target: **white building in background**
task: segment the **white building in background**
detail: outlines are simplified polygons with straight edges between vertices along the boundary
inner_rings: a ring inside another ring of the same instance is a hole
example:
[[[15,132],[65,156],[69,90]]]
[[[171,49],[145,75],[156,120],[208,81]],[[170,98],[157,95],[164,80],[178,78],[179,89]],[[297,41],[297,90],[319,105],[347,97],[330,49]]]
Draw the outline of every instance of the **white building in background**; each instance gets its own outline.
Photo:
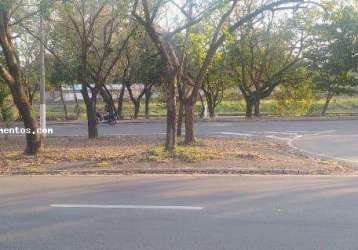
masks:
[[[81,92],[81,84],[74,84],[74,91],[72,86],[70,85],[62,87],[63,91],[64,101],[66,102],[70,102],[75,101],[75,96],[76,94],[78,100],[83,100],[83,98]],[[107,89],[111,92],[114,98],[117,98],[119,95],[123,85],[121,84],[109,84],[111,85],[106,85]],[[50,102],[60,102],[61,100],[60,96],[60,92],[57,90],[52,92],[48,92],[46,99]],[[143,90],[144,86],[143,84],[133,84],[132,87],[133,94],[136,96],[137,95]],[[129,98],[128,92],[125,88],[125,93],[124,98],[127,99]],[[101,95],[98,95],[98,98],[101,99]],[[156,96],[155,94],[154,97]]]

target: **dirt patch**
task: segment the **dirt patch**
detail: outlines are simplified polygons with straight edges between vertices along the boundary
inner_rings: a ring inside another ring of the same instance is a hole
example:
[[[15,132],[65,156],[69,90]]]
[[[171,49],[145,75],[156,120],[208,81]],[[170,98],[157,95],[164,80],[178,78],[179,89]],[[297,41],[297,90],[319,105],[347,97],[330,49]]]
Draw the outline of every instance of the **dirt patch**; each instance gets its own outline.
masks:
[[[161,173],[166,174],[170,173],[205,174],[340,174],[355,173],[350,166],[333,161],[320,160],[307,155],[299,154],[291,150],[285,143],[276,141],[256,138],[247,139],[241,138],[200,138],[197,144],[187,147],[180,144],[174,153],[169,154],[161,147],[164,139],[159,137],[144,137],[122,136],[120,137],[104,137],[94,140],[81,137],[71,138],[47,138],[45,150],[35,157],[26,156],[22,154],[24,138],[14,137],[7,140],[1,139],[0,144],[1,151],[0,170],[0,175],[31,174],[146,174]]]

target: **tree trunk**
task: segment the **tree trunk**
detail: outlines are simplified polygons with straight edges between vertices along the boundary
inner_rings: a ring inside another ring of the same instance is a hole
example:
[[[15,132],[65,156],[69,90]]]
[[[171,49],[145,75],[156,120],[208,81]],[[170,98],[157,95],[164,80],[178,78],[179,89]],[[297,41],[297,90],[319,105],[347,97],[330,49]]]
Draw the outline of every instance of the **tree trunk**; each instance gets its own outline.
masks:
[[[207,91],[209,90],[204,90],[205,97],[206,101],[209,114],[210,119],[211,118],[215,117],[215,98],[213,96],[212,92]]]
[[[41,147],[41,136],[37,133],[38,125],[36,120],[32,116],[32,110],[31,106],[26,97],[26,95],[23,90],[20,83],[16,83],[16,85],[10,85],[11,92],[15,103],[23,120],[25,129],[29,130],[29,133],[26,133],[26,148],[24,153],[28,155],[36,155],[39,151]]]
[[[122,83],[122,86],[119,97],[118,98],[118,102],[117,113],[120,120],[122,120],[124,118],[123,115],[123,102],[125,90],[125,87]]]
[[[139,114],[140,108],[140,99],[134,102],[134,114],[133,118],[136,119],[137,119]]]
[[[326,115],[326,112],[328,108],[330,102],[334,95],[333,93],[329,92],[327,95],[325,103],[322,110],[321,115],[324,116]]]
[[[26,134],[26,145],[25,154],[32,155],[36,155],[39,151],[41,147],[41,138],[39,134],[38,135],[36,129],[37,131],[38,126],[36,121],[31,115],[31,110],[30,106],[25,104],[24,100],[20,100],[17,105],[22,117],[25,127],[25,128],[29,128],[31,132],[30,134]]]
[[[10,89],[15,104],[24,123],[24,127],[30,133],[26,133],[26,143],[25,154],[32,155],[36,155],[39,151],[41,147],[41,136],[37,132],[38,126],[37,122],[32,115],[32,107],[26,95],[21,80],[21,69],[18,54],[17,56],[16,48],[12,42],[11,35],[12,33],[9,29],[8,23],[10,19],[8,14],[8,9],[2,7],[0,10],[0,46],[6,62],[7,68],[0,64],[0,77],[6,82]]]
[[[79,118],[80,112],[80,107],[76,92],[74,84],[73,83],[71,84],[74,97],[75,102],[75,106],[76,120]]]
[[[89,102],[87,104],[86,102],[87,111],[88,129],[88,135],[89,139],[94,139],[98,137],[97,119],[96,114],[96,102],[91,98]]]
[[[117,110],[113,100],[113,98],[111,94],[105,86],[103,86],[100,90],[100,94],[104,102],[110,107],[112,107],[112,109],[116,114],[117,112]]]
[[[213,98],[211,97],[207,98],[209,97],[206,98],[207,102],[209,114],[209,117],[213,118],[214,116],[215,118],[215,105],[213,101]]]
[[[32,92],[34,93],[29,93],[28,97],[30,105],[32,106],[33,104],[33,100],[36,92]]]
[[[65,117],[65,121],[66,120],[70,119],[68,117],[68,111],[66,103],[64,99],[62,86],[60,84],[59,88],[60,94],[60,98],[63,105]]]
[[[97,119],[96,112],[96,98],[97,93],[94,91],[92,91],[92,95],[90,98],[87,89],[86,85],[82,85],[82,89],[81,92],[83,96],[84,101],[86,105],[86,109],[88,125],[88,138],[90,139],[94,139],[98,137]]]
[[[179,83],[177,87],[178,87],[178,97],[179,105],[178,110],[177,127],[177,136],[180,137],[182,136],[182,127],[184,116],[184,95],[183,97],[185,90],[185,84],[183,83]]]
[[[255,117],[259,117],[260,115],[260,99],[258,99],[260,98],[256,99],[254,106],[254,113]]]
[[[146,90],[145,95],[145,118],[148,119],[149,119],[149,107],[151,95],[151,90]]]
[[[25,154],[30,155],[36,155],[39,151],[41,147],[41,138],[39,133],[38,135],[36,129],[37,131],[38,126],[36,120],[31,117],[31,113],[29,109],[27,107],[23,107],[21,113],[22,113],[22,117],[25,125],[25,128],[29,128],[31,132],[31,133],[26,135],[26,145]],[[34,133],[36,134],[31,134]]]
[[[201,108],[199,113],[199,117],[202,118],[206,118],[207,114],[206,106],[204,98],[200,95],[200,100]]]
[[[177,125],[177,136],[180,137],[182,136],[182,126],[184,114],[184,105],[183,100],[180,99],[179,102],[178,118]]]
[[[140,109],[141,100],[144,94],[145,94],[145,90],[144,90],[135,98],[132,91],[131,86],[130,84],[126,84],[127,88],[130,99],[132,102],[134,106],[134,114],[133,118],[136,119],[138,118],[138,116]]]
[[[190,145],[195,143],[194,128],[194,103],[192,99],[192,97],[185,102],[185,143],[186,145]]]
[[[247,99],[245,99],[246,105],[246,115],[245,113],[246,118],[252,118],[253,105],[252,101],[251,101]]]
[[[215,108],[214,108],[210,106],[208,106],[209,114],[210,118],[214,118],[216,116],[215,112]]]
[[[166,99],[167,117],[166,138],[166,149],[171,152],[175,150],[176,144],[176,128],[177,124],[176,105],[177,72],[172,72],[168,74],[169,78],[166,94]]]

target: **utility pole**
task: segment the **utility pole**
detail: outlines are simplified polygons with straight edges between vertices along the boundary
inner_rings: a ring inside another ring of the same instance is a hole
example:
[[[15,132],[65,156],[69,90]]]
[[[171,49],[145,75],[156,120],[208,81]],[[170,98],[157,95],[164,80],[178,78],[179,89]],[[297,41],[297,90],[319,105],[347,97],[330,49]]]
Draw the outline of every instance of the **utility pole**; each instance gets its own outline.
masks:
[[[44,44],[45,40],[44,30],[43,11],[42,9],[40,12],[40,38],[41,42],[40,47],[40,123],[41,133],[42,131],[41,137],[44,138],[46,137],[46,133],[44,133],[46,130],[46,102],[45,83],[45,79],[46,75],[45,70],[45,48]],[[44,144],[43,142],[42,145]]]

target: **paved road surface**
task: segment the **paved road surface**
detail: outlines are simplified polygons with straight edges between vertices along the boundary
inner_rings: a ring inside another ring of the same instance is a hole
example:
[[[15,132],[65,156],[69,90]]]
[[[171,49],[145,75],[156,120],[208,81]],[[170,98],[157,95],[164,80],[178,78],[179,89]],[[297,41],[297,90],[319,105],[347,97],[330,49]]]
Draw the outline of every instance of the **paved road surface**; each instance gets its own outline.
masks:
[[[320,250],[340,249],[351,250],[358,248],[358,177],[281,176],[158,176],[77,177],[0,177],[0,250],[84,249],[88,250],[109,249],[134,250],[141,249],[165,250],[172,249],[215,250],[259,249],[266,250],[310,249]],[[108,205],[125,206],[131,205],[135,208],[124,208],[86,207],[87,205],[98,206]],[[74,204],[85,206],[80,208],[66,207],[52,207],[51,204]],[[185,206],[189,210],[175,209],[162,209],[166,206]],[[202,207],[202,210],[190,210],[191,207]],[[165,206],[161,207],[142,207],[144,206]]]
[[[254,136],[269,137],[277,139],[285,140],[292,146],[300,150],[325,157],[349,162],[358,168],[358,120],[328,121],[269,121],[264,121],[219,122],[204,122],[196,124],[196,131],[198,135],[223,136]],[[163,134],[165,131],[165,124],[156,122],[154,123],[124,123],[117,126],[106,125],[106,124],[100,126],[99,131],[100,135],[144,135]],[[86,126],[82,124],[74,124],[70,125],[54,125],[55,136],[77,136],[79,135],[86,136]]]

